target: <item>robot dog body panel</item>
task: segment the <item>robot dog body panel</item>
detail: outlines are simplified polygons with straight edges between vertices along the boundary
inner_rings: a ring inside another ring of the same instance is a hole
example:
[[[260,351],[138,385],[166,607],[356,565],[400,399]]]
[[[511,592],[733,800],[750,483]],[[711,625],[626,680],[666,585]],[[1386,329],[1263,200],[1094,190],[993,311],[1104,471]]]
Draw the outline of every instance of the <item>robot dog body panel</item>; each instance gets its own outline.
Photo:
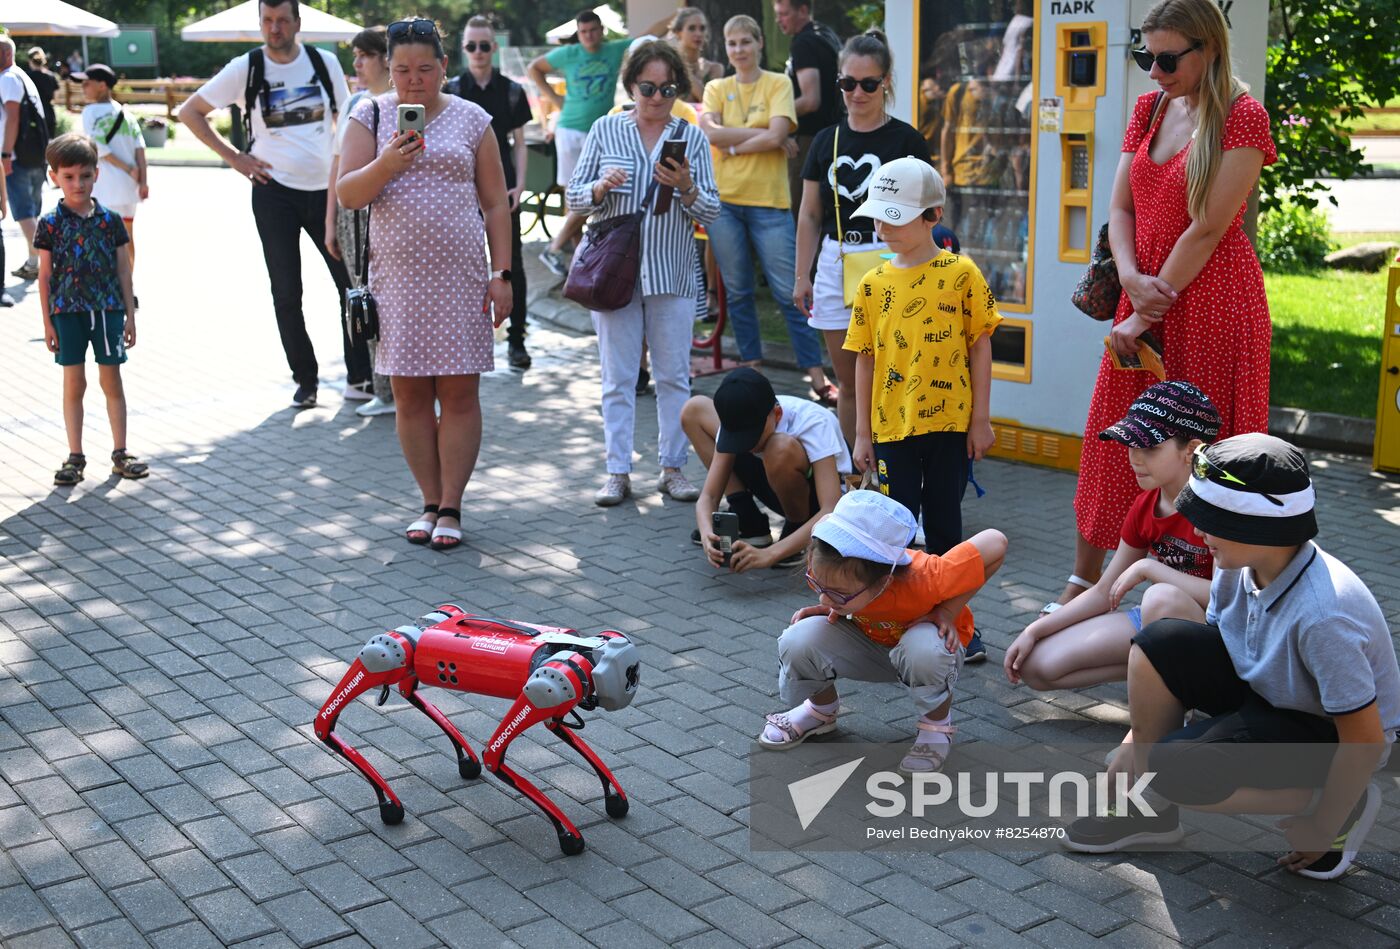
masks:
[[[482,765],[530,799],[553,823],[565,854],[582,852],[583,840],[576,827],[543,792],[504,763],[510,742],[540,722],[583,757],[600,777],[608,815],[619,818],[627,812],[627,800],[607,766],[573,731],[583,725],[570,725],[563,718],[577,709],[619,710],[630,704],[638,688],[640,663],[636,648],[624,635],[612,630],[588,637],[568,629],[475,616],[448,604],[411,624],[371,637],[324,704],[313,723],[317,737],[350,762],[370,782],[378,797],[382,820],[393,825],[403,819],[403,807],[386,782],[360,753],[333,734],[338,715],[360,694],[379,687],[381,706],[393,685],[413,705],[434,721],[453,743],[461,776],[470,780],[480,775]],[[440,711],[420,697],[420,685],[515,700],[478,759],[460,733]]]

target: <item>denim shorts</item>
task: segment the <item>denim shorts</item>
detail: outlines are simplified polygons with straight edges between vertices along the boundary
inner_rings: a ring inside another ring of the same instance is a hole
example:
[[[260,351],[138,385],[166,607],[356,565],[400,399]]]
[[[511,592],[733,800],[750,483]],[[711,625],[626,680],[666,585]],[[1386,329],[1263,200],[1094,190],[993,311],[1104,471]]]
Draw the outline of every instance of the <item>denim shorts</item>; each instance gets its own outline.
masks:
[[[85,362],[88,345],[91,341],[95,361],[100,365],[119,365],[127,360],[124,341],[125,311],[121,309],[54,313],[51,318],[58,338],[58,350],[54,361],[63,366],[80,365]]]
[[[27,166],[14,163],[12,172],[6,176],[6,185],[11,219],[17,221],[32,219],[39,217],[42,207],[42,189],[45,178],[45,170],[43,166]]]

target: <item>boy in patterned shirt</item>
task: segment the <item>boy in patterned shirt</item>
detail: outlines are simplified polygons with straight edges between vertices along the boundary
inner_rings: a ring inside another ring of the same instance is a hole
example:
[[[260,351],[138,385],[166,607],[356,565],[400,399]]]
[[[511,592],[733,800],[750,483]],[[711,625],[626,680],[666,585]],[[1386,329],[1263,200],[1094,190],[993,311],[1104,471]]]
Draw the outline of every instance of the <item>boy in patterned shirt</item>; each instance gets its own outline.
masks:
[[[89,341],[93,346],[115,446],[111,456],[114,474],[133,479],[146,477],[149,469],[126,450],[126,403],[119,367],[136,341],[135,313],[129,256],[122,248],[129,239],[120,217],[103,207],[91,195],[99,173],[97,148],[85,135],[70,133],[55,138],[45,151],[52,181],[64,192],[58,208],[38,220],[34,242],[40,261],[39,288],[46,346],[64,368],[64,416],[70,454],[55,475],[55,485],[70,486],[82,480],[86,461],[82,451],[83,399],[86,387],[85,362]]]
[[[853,462],[863,470],[877,470],[882,491],[908,508],[917,519],[922,511],[928,552],[943,555],[962,540],[961,502],[969,476],[969,459],[980,459],[994,442],[989,416],[991,334],[1002,319],[987,283],[972,260],[938,247],[930,229],[940,221],[946,192],[939,174],[921,158],[899,158],[884,165],[875,176],[867,199],[852,215],[874,218],[877,235],[896,255],[865,275],[857,291],[844,348],[856,352],[857,431]]]

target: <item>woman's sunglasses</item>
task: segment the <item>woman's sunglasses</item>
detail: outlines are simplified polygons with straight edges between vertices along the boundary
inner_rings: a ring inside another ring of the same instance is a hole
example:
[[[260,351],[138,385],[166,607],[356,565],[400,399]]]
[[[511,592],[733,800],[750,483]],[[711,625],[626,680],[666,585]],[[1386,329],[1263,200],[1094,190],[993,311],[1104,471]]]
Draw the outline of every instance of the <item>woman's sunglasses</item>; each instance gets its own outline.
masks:
[[[491,52],[494,46],[493,41],[469,41],[464,43],[463,48],[467,53],[484,52]]]
[[[858,598],[883,581],[883,577],[875,581],[852,594],[845,594],[826,588],[819,584],[808,569],[805,573],[805,578],[808,585],[812,590],[820,595],[825,596],[838,606],[845,606]],[[896,568],[892,564],[891,573]]]
[[[1150,71],[1155,63],[1163,73],[1172,74],[1176,72],[1180,59],[1190,53],[1202,49],[1204,44],[1199,40],[1186,50],[1174,53],[1161,53],[1154,55],[1145,49],[1135,49],[1131,51],[1134,59],[1143,71]]]
[[[836,80],[837,87],[845,93],[853,92],[858,85],[865,93],[872,94],[880,89],[885,77],[868,77],[859,79],[849,76],[842,76]]]
[[[663,99],[674,99],[678,94],[679,86],[674,83],[667,83],[659,85],[646,81],[637,82],[637,90],[642,98],[651,98],[659,91]]]
[[[438,35],[435,23],[431,20],[423,18],[417,18],[410,20],[401,20],[390,24],[386,31],[388,38],[394,40],[402,40],[410,36],[427,37],[434,37]]]

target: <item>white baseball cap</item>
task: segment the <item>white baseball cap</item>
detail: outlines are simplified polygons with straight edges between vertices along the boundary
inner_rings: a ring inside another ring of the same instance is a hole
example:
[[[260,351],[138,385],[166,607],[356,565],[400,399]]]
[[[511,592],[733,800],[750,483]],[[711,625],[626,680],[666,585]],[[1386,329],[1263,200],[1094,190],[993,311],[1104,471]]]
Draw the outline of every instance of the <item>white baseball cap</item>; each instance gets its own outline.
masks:
[[[906,224],[919,218],[925,209],[944,206],[947,192],[940,175],[928,162],[916,157],[903,157],[884,164],[876,173],[870,183],[869,198],[852,213],[852,217],[872,217],[895,225]]]

